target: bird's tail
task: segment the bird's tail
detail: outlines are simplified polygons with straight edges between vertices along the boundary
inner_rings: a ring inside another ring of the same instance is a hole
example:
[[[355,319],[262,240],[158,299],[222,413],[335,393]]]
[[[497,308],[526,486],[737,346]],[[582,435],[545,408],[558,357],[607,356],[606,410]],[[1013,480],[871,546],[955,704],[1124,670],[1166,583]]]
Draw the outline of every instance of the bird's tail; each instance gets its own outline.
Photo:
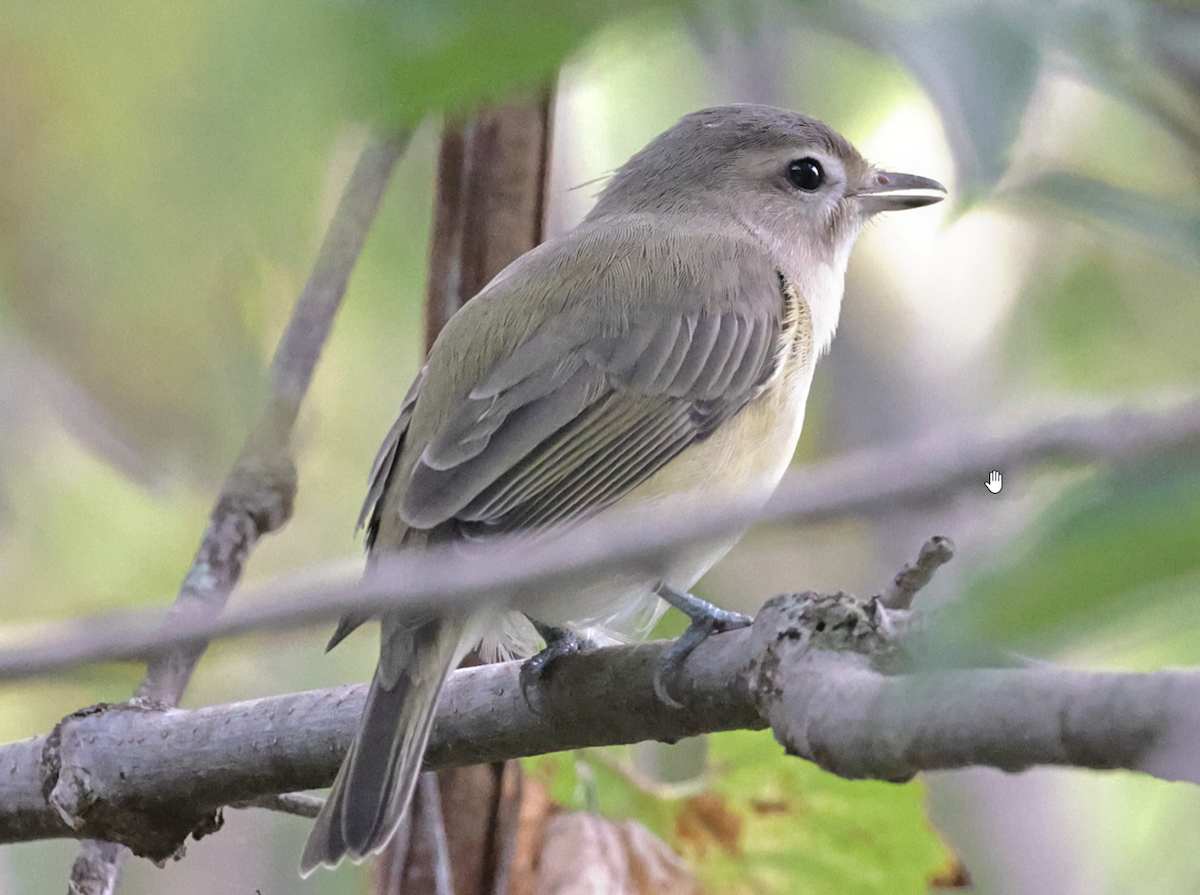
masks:
[[[348,855],[355,863],[383,849],[397,829],[409,803],[422,762],[438,700],[446,676],[471,644],[464,644],[467,622],[459,618],[436,618],[410,627],[388,617],[382,621],[380,661],[370,688],[357,735],[341,767],[327,801],[317,817],[301,859],[300,871],[305,877],[321,864],[332,868]]]

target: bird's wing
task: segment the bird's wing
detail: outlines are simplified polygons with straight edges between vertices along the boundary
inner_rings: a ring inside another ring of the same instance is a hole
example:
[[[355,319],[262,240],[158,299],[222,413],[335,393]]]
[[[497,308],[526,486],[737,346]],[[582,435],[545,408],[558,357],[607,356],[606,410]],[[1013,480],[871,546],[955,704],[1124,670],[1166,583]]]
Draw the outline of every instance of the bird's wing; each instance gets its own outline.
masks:
[[[367,525],[366,544],[368,550],[372,547],[379,525],[379,515],[382,498],[391,478],[401,451],[418,396],[428,374],[428,367],[423,367],[405,395],[396,421],[387,434],[376,456],[369,477],[369,488],[357,522],[357,529]]]
[[[430,529],[452,522],[461,535],[534,528],[585,515],[614,503],[753,400],[777,368],[789,314],[787,289],[771,266],[755,258],[742,260],[753,267],[753,275],[725,277],[733,286],[716,302],[705,296],[637,294],[615,304],[626,311],[604,336],[588,337],[598,316],[586,307],[589,295],[578,296],[484,375],[436,430],[415,462],[398,506],[401,518],[412,528]],[[698,277],[686,275],[670,280],[688,289],[704,289]],[[611,293],[612,281],[595,291]],[[741,288],[755,294],[728,296]]]
[[[357,527],[361,528],[366,524],[366,548],[372,550],[379,529],[382,509],[382,498],[393,476],[397,462],[403,447],[416,402],[428,373],[428,367],[424,367],[420,372],[410,387],[401,405],[398,417],[382,443],[372,467],[368,492],[359,516]],[[326,645],[326,651],[330,651],[373,615],[367,611],[356,610],[346,613],[340,620],[337,628]]]

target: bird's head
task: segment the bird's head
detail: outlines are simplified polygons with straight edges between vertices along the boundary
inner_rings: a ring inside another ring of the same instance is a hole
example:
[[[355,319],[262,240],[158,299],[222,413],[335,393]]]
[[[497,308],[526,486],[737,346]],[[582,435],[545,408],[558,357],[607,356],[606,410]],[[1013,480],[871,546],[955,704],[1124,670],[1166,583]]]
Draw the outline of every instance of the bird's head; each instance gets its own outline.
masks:
[[[730,214],[773,239],[802,243],[814,257],[842,255],[850,247],[865,221],[880,212],[921,207],[942,200],[946,189],[938,182],[923,176],[880,170],[866,161],[850,142],[822,122],[797,113],[768,106],[746,104],[713,107],[687,115],[625,163],[602,192],[590,218],[616,213],[695,211],[704,214]]]

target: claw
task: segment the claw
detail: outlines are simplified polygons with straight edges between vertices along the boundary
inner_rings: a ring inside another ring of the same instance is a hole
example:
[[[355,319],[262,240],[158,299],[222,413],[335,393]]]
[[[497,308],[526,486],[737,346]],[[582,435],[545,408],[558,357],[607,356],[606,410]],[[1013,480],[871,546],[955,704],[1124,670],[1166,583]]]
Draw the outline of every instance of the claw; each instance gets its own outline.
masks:
[[[529,697],[529,687],[534,684],[548,677],[551,666],[560,658],[592,649],[595,645],[590,641],[565,629],[541,624],[535,621],[534,626],[546,642],[546,647],[523,663],[519,675],[519,684],[526,704],[532,706]]]
[[[711,634],[746,627],[753,623],[753,618],[740,613],[723,610],[693,595],[662,584],[658,589],[659,596],[688,616],[691,622],[683,635],[679,637],[659,662],[653,681],[654,690],[657,697],[663,704],[671,708],[681,708],[682,704],[670,694],[671,687],[677,680],[683,665],[689,654]]]

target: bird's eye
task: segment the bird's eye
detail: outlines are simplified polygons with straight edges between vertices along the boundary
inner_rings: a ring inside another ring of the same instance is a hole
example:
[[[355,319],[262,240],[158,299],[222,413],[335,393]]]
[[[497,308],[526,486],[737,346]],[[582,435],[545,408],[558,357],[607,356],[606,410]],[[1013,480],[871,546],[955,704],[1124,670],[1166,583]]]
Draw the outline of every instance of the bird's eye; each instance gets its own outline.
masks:
[[[825,177],[823,169],[819,162],[813,158],[807,157],[802,159],[791,162],[787,168],[786,175],[791,184],[802,191],[811,192],[816,190],[823,184]]]

